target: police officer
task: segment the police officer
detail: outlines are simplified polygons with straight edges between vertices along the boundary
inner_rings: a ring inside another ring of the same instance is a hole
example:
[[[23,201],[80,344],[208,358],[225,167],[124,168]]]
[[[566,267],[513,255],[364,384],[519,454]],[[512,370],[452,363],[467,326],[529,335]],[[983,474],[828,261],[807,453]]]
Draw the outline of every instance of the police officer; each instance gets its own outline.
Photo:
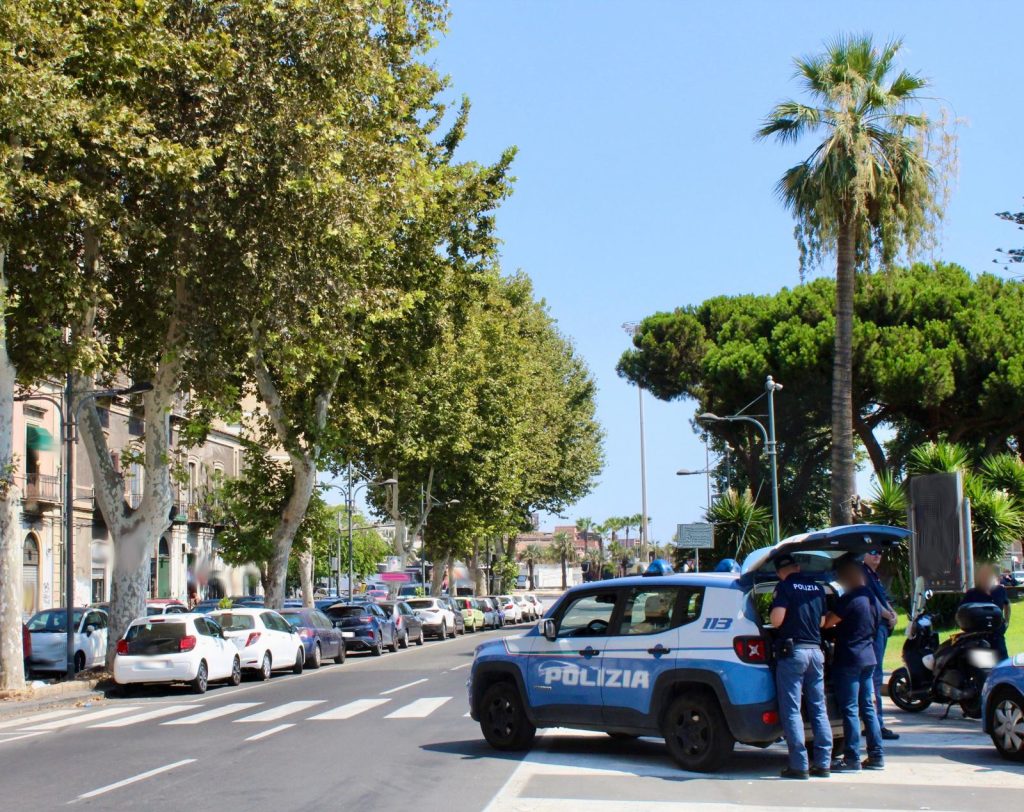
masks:
[[[827,777],[830,773],[833,738],[827,712],[824,685],[824,657],[821,645],[821,629],[826,611],[826,594],[823,586],[800,573],[800,568],[793,556],[784,553],[773,559],[779,579],[771,604],[770,621],[776,632],[776,683],[780,717],[789,753],[789,764],[780,774],[786,779],[806,779],[810,776]],[[804,698],[811,717],[810,721],[814,736],[814,762],[809,765],[801,707]]]
[[[832,680],[843,719],[845,742],[843,757],[832,761],[832,771],[859,772],[862,768],[877,770],[884,769],[883,741],[875,709],[873,675],[876,662],[875,643],[877,627],[881,621],[881,611],[876,597],[868,587],[866,570],[854,557],[847,555],[840,559],[836,567],[837,578],[845,590],[826,619],[826,627],[838,627],[832,673]],[[866,733],[868,758],[862,764],[860,760],[861,723]]]
[[[888,594],[877,573],[882,557],[882,550],[874,549],[864,555],[864,570],[867,578],[866,585],[877,601],[881,614],[881,620],[876,631],[875,644],[876,665],[873,674],[873,678],[877,718],[883,740],[896,740],[900,738],[898,734],[883,725],[881,690],[883,679],[883,663],[888,639],[896,622],[896,614]]]

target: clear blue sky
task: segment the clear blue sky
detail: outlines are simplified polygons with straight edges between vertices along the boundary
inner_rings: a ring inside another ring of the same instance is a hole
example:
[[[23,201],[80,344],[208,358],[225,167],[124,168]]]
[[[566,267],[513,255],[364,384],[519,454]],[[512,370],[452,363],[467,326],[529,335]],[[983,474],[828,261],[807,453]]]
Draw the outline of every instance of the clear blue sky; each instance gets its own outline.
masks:
[[[789,151],[751,138],[760,120],[775,102],[798,91],[792,79],[792,57],[818,51],[822,42],[840,32],[871,32],[880,40],[896,34],[906,39],[902,65],[930,77],[935,91],[960,119],[960,171],[938,255],[976,271],[994,270],[994,248],[1024,241],[992,213],[1020,206],[1024,186],[1020,141],[1024,126],[1019,73],[1024,4],[989,2],[728,3],[454,0],[449,33],[431,57],[452,80],[451,100],[468,93],[473,106],[463,157],[492,161],[506,145],[518,146],[516,192],[498,214],[505,269],[526,271],[590,366],[599,384],[599,417],[607,432],[605,472],[591,495],[569,512],[596,518],[640,512],[636,390],[618,378],[613,367],[629,342],[620,324],[715,295],[770,291],[799,283],[791,219],[772,195],[775,180],[810,147]],[[703,477],[675,477],[678,467],[703,468],[703,449],[690,427],[693,402],[662,403],[647,397],[648,496],[652,538],[670,539],[676,522],[698,520],[706,501]],[[751,398],[763,382],[751,381]]]

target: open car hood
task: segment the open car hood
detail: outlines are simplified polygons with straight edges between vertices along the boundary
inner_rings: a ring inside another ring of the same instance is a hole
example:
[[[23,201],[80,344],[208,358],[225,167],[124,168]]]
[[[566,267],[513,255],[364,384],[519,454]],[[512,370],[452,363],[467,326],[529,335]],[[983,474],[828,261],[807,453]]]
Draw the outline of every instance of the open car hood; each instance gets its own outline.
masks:
[[[823,576],[832,571],[835,559],[847,553],[862,555],[874,549],[886,551],[897,548],[902,541],[910,536],[910,530],[891,526],[867,524],[858,524],[834,527],[792,536],[771,547],[755,550],[745,558],[741,571],[741,580],[747,587],[759,582],[777,580],[774,559],[783,553],[791,554],[801,566],[802,571],[811,575],[819,574]]]

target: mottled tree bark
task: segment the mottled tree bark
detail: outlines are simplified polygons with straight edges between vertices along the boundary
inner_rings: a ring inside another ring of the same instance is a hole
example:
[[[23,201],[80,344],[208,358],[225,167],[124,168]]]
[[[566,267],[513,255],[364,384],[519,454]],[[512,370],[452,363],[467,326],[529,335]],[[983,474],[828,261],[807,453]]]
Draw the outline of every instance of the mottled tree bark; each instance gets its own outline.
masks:
[[[831,520],[833,525],[851,524],[855,482],[853,435],[852,371],[853,331],[856,261],[855,250],[855,225],[852,218],[848,218],[840,225],[837,243],[837,265],[832,402],[831,500]]]

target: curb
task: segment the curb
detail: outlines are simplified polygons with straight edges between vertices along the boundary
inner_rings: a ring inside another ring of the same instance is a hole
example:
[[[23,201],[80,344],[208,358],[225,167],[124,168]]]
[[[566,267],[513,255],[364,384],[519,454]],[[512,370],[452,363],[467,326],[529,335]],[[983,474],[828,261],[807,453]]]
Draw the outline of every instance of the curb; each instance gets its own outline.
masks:
[[[0,721],[10,720],[36,711],[89,704],[106,699],[104,692],[97,687],[96,679],[77,683],[61,683],[51,686],[46,686],[43,695],[29,696],[24,699],[10,699],[0,700]]]

